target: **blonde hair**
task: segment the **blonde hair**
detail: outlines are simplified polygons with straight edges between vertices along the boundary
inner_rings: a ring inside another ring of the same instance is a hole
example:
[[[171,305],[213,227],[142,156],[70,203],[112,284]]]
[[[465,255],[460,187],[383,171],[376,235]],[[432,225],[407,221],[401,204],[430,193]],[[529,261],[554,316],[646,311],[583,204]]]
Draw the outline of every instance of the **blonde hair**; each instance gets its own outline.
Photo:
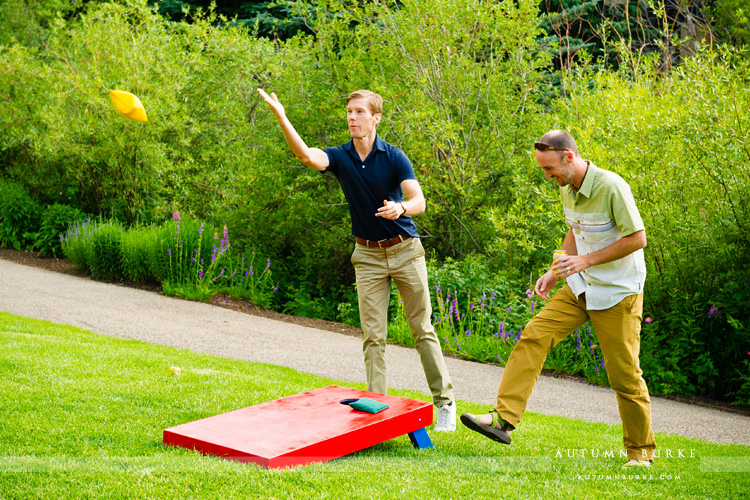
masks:
[[[346,99],[347,106],[351,100],[356,99],[362,98],[367,99],[368,107],[370,111],[373,115],[382,113],[383,100],[381,96],[378,94],[368,90],[358,90],[349,94]]]

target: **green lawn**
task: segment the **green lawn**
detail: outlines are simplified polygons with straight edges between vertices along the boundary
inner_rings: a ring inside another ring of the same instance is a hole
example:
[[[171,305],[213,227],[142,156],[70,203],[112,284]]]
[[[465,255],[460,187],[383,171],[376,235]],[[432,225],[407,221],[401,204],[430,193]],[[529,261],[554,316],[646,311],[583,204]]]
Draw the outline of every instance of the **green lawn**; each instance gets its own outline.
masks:
[[[741,498],[750,492],[750,446],[716,444],[664,434],[656,435],[662,456],[651,469],[627,472],[620,469],[621,427],[527,413],[511,447],[500,446],[460,426],[455,434],[430,433],[435,449],[415,451],[406,435],[328,463],[269,471],[258,466],[231,462],[160,444],[164,428],[332,384],[364,387],[300,373],[287,368],[227,359],[133,341],[118,340],[74,328],[0,313],[0,498],[361,498],[604,498]],[[427,394],[395,390],[396,395],[429,401]],[[486,410],[477,405],[459,401],[459,412]],[[182,377],[169,376],[170,364],[182,367]]]

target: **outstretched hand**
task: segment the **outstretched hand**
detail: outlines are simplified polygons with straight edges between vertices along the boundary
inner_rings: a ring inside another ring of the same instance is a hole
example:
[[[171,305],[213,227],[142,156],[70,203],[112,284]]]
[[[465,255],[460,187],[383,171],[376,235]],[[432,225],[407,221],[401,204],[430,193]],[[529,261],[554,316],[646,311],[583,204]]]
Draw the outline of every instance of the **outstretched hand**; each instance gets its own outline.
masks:
[[[277,118],[285,116],[285,110],[275,93],[271,92],[270,97],[263,89],[259,88],[257,90],[259,95],[263,98],[266,103]]]
[[[540,277],[536,283],[534,291],[538,296],[544,300],[549,300],[549,292],[553,289],[559,279],[551,273],[553,272],[550,270]]]

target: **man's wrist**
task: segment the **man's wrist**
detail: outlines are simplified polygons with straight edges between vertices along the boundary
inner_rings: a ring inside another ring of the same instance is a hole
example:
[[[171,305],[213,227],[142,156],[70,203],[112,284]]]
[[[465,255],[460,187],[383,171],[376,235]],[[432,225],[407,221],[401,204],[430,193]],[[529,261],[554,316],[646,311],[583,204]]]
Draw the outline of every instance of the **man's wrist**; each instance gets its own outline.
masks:
[[[406,215],[407,209],[406,203],[402,201],[400,204],[403,210],[401,216]]]

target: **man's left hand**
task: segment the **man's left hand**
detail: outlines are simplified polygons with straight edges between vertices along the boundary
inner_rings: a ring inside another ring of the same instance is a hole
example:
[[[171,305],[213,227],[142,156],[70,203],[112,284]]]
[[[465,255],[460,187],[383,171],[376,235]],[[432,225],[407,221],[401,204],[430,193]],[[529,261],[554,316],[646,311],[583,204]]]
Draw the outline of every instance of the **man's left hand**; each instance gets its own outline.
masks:
[[[375,215],[379,217],[383,217],[390,220],[394,220],[399,218],[403,213],[403,209],[401,203],[396,203],[392,201],[384,200],[384,206],[379,208],[377,213]]]
[[[580,272],[590,267],[586,256],[572,255],[567,255],[555,259],[552,268],[554,274],[559,277],[566,278],[572,275]]]

